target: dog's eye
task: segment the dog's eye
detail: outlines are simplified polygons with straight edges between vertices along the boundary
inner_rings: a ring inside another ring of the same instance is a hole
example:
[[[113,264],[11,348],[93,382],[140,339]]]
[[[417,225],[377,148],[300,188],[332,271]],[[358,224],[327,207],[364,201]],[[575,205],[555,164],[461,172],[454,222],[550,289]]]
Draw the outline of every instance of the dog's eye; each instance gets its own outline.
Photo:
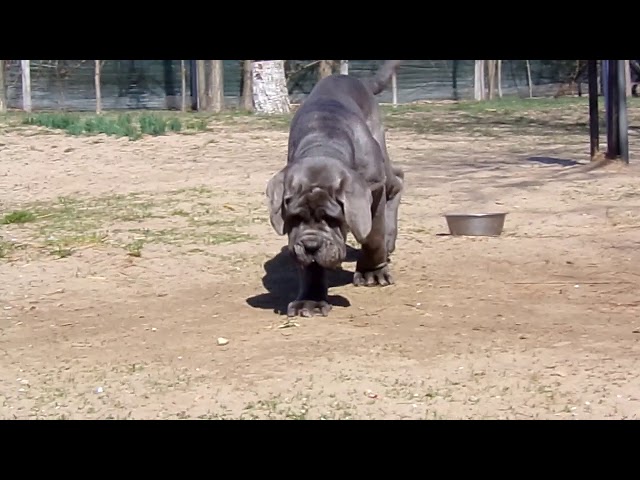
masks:
[[[340,226],[341,222],[337,219],[333,217],[329,216],[324,216],[324,219],[327,224],[330,228],[337,228]]]
[[[303,219],[302,216],[298,215],[289,215],[287,218],[287,222],[290,224],[296,225],[302,223]]]

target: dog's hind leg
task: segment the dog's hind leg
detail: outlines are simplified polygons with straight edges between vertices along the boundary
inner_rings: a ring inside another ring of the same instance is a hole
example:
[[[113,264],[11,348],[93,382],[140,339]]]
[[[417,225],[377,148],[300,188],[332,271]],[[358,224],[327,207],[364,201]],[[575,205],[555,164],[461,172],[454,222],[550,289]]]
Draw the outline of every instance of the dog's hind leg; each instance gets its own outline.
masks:
[[[386,195],[386,189],[382,186],[373,192],[372,217],[372,228],[364,243],[362,244],[361,255],[356,264],[356,269],[353,282],[355,286],[370,286],[379,285],[384,286],[394,283],[387,264],[388,263],[387,244],[386,240],[387,236],[386,213],[387,208]]]
[[[325,269],[316,263],[313,263],[305,267],[300,267],[299,280],[299,292],[296,300],[290,302],[287,308],[287,316],[292,317],[297,316],[310,317],[319,312],[323,316],[327,316],[331,309],[331,306],[328,301],[328,286],[327,273]]]

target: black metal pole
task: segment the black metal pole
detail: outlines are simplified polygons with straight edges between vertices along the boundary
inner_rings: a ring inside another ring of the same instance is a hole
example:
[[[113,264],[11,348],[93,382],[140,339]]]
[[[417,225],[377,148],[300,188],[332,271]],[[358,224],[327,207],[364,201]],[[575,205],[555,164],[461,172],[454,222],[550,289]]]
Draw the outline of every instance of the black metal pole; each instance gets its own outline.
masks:
[[[174,60],[163,60],[164,85],[165,89],[165,94],[168,96],[175,96],[175,88],[174,65]]]
[[[190,60],[190,89],[192,110],[197,111],[198,109],[198,101],[197,94],[198,90],[197,83],[197,67],[196,60]]]
[[[599,123],[598,100],[598,83],[597,60],[588,60],[588,81],[589,103],[589,114],[590,136],[590,145],[591,159],[593,160],[599,149]]]
[[[608,65],[607,92],[607,99],[606,103],[607,115],[607,156],[612,159],[618,158],[620,154],[619,135],[619,126],[618,122],[619,118],[618,111],[619,102],[618,97],[618,78],[619,74],[618,67],[618,62],[614,60],[607,60]]]
[[[617,93],[617,97],[615,100],[618,106],[617,110],[618,120],[618,152],[621,159],[627,164],[629,163],[628,123],[627,110],[626,87],[625,60],[617,60],[618,80]]]
[[[163,60],[164,84],[166,101],[166,105],[168,109],[172,109],[173,107],[176,93],[175,90],[174,64],[174,60]]]
[[[452,74],[453,100],[457,100],[459,99],[457,82],[458,72],[458,67],[459,61],[457,60],[453,60]]]

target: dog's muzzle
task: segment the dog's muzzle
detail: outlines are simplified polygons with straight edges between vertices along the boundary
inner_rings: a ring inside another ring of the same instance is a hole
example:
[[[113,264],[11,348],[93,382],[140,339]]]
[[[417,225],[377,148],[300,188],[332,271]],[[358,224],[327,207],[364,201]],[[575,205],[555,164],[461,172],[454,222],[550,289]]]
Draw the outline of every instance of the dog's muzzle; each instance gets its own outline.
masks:
[[[330,239],[321,234],[306,234],[297,239],[293,246],[293,252],[296,260],[304,266],[308,266],[314,262],[326,268],[335,268],[339,266],[342,260],[339,247]]]

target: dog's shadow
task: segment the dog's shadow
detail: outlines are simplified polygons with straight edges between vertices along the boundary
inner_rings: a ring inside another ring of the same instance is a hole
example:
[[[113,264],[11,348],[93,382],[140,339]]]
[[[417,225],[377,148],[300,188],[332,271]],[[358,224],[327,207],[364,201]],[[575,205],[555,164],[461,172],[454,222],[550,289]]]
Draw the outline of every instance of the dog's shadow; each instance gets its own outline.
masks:
[[[298,274],[296,267],[287,247],[283,247],[279,253],[264,264],[265,274],[262,279],[264,286],[268,293],[257,295],[246,299],[247,303],[254,308],[271,310],[275,313],[282,315],[286,314],[288,303],[294,300],[298,291]],[[328,282],[329,288],[347,285],[353,282],[353,272],[340,269],[328,272]],[[351,305],[348,299],[340,295],[329,295],[328,300],[332,306],[348,307]],[[353,262],[357,260],[359,251],[347,245],[347,257],[344,262]]]

